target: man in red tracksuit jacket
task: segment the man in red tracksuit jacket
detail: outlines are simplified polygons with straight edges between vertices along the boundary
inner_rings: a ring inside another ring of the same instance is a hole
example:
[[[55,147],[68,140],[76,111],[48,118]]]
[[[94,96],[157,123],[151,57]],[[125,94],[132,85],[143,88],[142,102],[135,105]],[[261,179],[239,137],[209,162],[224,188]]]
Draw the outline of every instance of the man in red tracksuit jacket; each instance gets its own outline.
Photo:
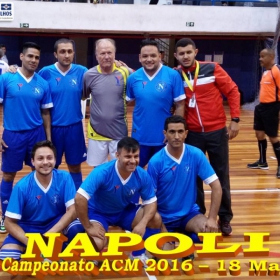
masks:
[[[210,162],[220,181],[223,191],[221,204],[219,212],[219,221],[221,232],[226,236],[231,235],[232,231],[230,223],[233,216],[231,205],[231,200],[229,176],[229,159],[228,140],[236,137],[239,131],[240,101],[240,94],[237,86],[219,64],[212,62],[199,62],[195,58],[198,51],[193,41],[188,38],[183,38],[176,43],[174,55],[180,65],[178,69],[182,76],[186,95],[185,114],[189,132],[186,141],[186,143],[200,148],[203,152],[208,154]],[[205,214],[206,210],[204,202],[204,193],[202,181],[198,179],[197,186],[197,203],[200,207],[202,213]],[[226,127],[226,116],[224,111],[222,95],[226,96],[229,104],[230,109],[231,121],[228,127]]]

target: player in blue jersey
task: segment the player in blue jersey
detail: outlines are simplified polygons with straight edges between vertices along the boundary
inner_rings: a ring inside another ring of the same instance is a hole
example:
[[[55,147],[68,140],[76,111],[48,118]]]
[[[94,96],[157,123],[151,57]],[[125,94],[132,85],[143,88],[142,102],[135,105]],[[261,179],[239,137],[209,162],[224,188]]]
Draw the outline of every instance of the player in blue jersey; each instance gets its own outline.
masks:
[[[28,232],[45,234],[52,232],[56,233],[61,232],[71,239],[82,228],[76,219],[76,214],[74,202],[74,197],[76,192],[74,184],[72,179],[68,172],[54,169],[56,152],[54,145],[50,141],[46,140],[35,144],[32,151],[32,160],[35,170],[23,178],[15,185],[6,212],[5,225],[9,234],[4,241],[0,253],[0,259],[4,259],[8,257],[18,260],[25,249],[28,239],[24,234]]]
[[[101,165],[94,169],[83,183],[77,192],[75,200],[77,215],[89,236],[95,241],[96,246],[99,251],[103,249],[107,241],[105,237],[105,233],[110,225],[116,225],[140,235],[145,239],[151,235],[160,232],[161,220],[156,210],[157,206],[156,197],[154,191],[154,186],[147,172],[141,168],[137,167],[139,160],[139,143],[134,139],[130,137],[125,137],[118,142],[117,151],[117,159]],[[143,201],[142,205],[137,205],[130,202],[135,192],[139,192]],[[144,250],[134,252],[134,257],[137,256],[143,261],[145,260]]]
[[[65,153],[66,162],[70,173],[75,183],[76,189],[78,189],[82,182],[81,163],[86,160],[86,148],[82,120],[81,104],[83,81],[84,74],[87,70],[87,68],[81,65],[73,64],[74,54],[74,50],[73,41],[68,39],[59,39],[54,46],[54,55],[58,61],[54,64],[43,68],[39,73],[49,84],[51,94],[54,106],[51,110],[51,120],[52,140],[57,150],[56,169],[61,163],[63,154]]]
[[[166,119],[164,127],[164,134],[168,145],[152,157],[148,165],[148,171],[157,188],[156,193],[158,201],[158,211],[162,218],[163,224],[163,231],[187,232],[191,233],[208,232],[218,232],[218,226],[216,220],[217,214],[220,206],[222,191],[218,178],[203,152],[197,148],[183,143],[187,135],[187,128],[185,119],[180,116],[172,116]],[[208,217],[200,213],[196,200],[197,193],[196,180],[198,175],[204,182],[210,186],[212,190],[211,199],[211,205]]]
[[[182,79],[175,70],[161,64],[161,55],[156,41],[152,40],[143,40],[139,57],[139,59],[143,67],[135,72],[128,78],[127,89],[127,101],[135,100],[135,106],[133,114],[132,136],[140,142],[140,166],[144,167],[152,156],[164,146],[164,138],[162,132],[164,125],[164,120],[171,115],[170,109],[175,101],[176,109],[174,114],[184,116],[185,96]]]
[[[40,57],[40,46],[32,42],[28,42],[23,45],[23,49],[20,58],[22,62],[22,66],[18,68],[16,74],[8,73],[0,76],[0,102],[3,103],[4,120],[3,122],[4,130],[1,142],[2,160],[2,164],[1,168],[3,172],[3,176],[1,184],[1,195],[2,213],[5,213],[12,189],[14,179],[17,172],[22,169],[23,163],[32,167],[30,152],[35,143],[46,139],[51,140],[50,121],[50,117],[49,108],[53,107],[52,101],[49,91],[48,83],[35,72],[38,66]],[[2,220],[0,230],[1,233],[6,232]]]

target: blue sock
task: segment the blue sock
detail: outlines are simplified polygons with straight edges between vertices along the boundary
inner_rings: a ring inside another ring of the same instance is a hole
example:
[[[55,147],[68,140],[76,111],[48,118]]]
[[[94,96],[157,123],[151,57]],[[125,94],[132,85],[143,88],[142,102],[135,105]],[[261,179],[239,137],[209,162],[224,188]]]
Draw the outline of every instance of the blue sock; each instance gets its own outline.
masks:
[[[186,235],[192,239],[193,243],[202,243],[202,242],[199,238],[197,234],[193,232],[186,232]]]
[[[160,233],[160,229],[156,229],[146,228],[146,231],[143,237],[143,240],[145,240],[149,237],[155,234]],[[142,249],[137,251],[133,251],[132,254],[134,256],[138,256],[144,253],[145,253],[146,249],[144,248]]]
[[[3,217],[6,211],[11,194],[13,186],[13,181],[9,182],[7,182],[2,179],[1,186],[1,194],[0,192],[1,198],[2,213]]]
[[[81,172],[77,173],[74,173],[70,172],[70,174],[74,182],[76,189],[77,191],[82,183],[82,174]]]
[[[6,258],[10,257],[11,258],[15,260],[20,260],[21,254],[23,254],[23,252],[19,250],[13,249],[1,249],[0,254],[0,259],[3,260]]]

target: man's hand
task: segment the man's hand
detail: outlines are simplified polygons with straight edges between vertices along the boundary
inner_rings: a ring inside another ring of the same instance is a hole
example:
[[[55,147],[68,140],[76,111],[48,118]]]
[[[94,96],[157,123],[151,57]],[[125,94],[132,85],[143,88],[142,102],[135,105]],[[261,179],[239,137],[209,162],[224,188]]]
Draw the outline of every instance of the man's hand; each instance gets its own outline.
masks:
[[[10,73],[16,73],[17,72],[17,68],[13,65],[10,65],[8,71]]]
[[[3,141],[5,140],[1,139],[1,143],[0,152],[5,152],[5,148],[4,150],[3,147],[6,148],[8,148],[8,145]]]
[[[228,132],[229,138],[230,140],[234,138],[238,135],[239,131],[239,124],[233,121],[231,121],[229,126],[228,128]]]
[[[123,63],[125,62],[118,60],[113,61],[115,62],[116,67],[118,67],[118,68],[122,66],[129,68],[126,64],[127,63]]]
[[[86,228],[86,231],[89,236],[93,238],[96,237],[103,240],[105,239],[105,232],[106,234],[105,230],[101,224],[94,222],[92,223],[91,221],[91,226],[88,228]]]
[[[140,222],[141,223],[139,223],[133,228],[132,232],[141,236],[142,237],[144,236],[146,229],[146,225]]]
[[[218,226],[216,220],[209,218],[208,218],[205,225],[205,232],[218,232]]]

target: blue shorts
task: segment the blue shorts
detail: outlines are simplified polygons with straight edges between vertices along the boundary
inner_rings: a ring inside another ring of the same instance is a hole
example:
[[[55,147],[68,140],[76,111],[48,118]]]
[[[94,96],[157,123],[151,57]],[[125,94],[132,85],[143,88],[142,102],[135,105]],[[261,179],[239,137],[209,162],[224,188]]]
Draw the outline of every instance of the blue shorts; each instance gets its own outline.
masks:
[[[141,167],[145,167],[148,163],[152,156],[159,151],[164,147],[165,147],[165,144],[158,146],[152,146],[140,145],[140,159],[139,166]]]
[[[61,216],[58,217],[47,224],[43,225],[35,225],[31,223],[29,224],[25,223],[21,223],[19,220],[19,226],[23,229],[25,233],[39,233],[43,234],[47,232],[50,229],[60,220]],[[7,244],[15,244],[19,245],[23,247],[26,247],[26,245],[22,243],[18,240],[9,234],[8,234],[4,241],[3,242],[2,246],[6,245]]]
[[[130,203],[121,213],[117,214],[111,215],[106,214],[90,209],[88,214],[89,216],[89,220],[99,222],[103,226],[106,231],[108,231],[109,226],[118,226],[125,230],[132,231],[132,223],[137,213],[137,211],[143,206],[140,204],[136,204]]]
[[[4,172],[16,172],[22,169],[23,165],[23,161],[27,166],[33,167],[31,160],[31,151],[33,147],[37,142],[42,141],[46,139],[45,131],[43,125],[42,125],[34,129],[22,131],[16,131],[4,130],[2,139],[3,138],[4,142],[8,145],[8,148],[3,147],[4,151],[2,154],[2,165],[1,170]]]
[[[169,232],[173,232],[186,233],[186,231],[185,229],[188,222],[194,217],[201,214],[200,210],[197,204],[195,204],[187,215],[175,221],[170,222],[168,223],[164,223],[164,224]]]
[[[52,135],[52,141],[56,148],[57,152],[56,163],[57,168],[61,163],[64,152],[65,154],[66,163],[72,165],[76,165],[81,163],[85,161],[87,156],[87,152],[85,142],[83,127],[82,121],[68,126],[53,126],[51,131]]]

